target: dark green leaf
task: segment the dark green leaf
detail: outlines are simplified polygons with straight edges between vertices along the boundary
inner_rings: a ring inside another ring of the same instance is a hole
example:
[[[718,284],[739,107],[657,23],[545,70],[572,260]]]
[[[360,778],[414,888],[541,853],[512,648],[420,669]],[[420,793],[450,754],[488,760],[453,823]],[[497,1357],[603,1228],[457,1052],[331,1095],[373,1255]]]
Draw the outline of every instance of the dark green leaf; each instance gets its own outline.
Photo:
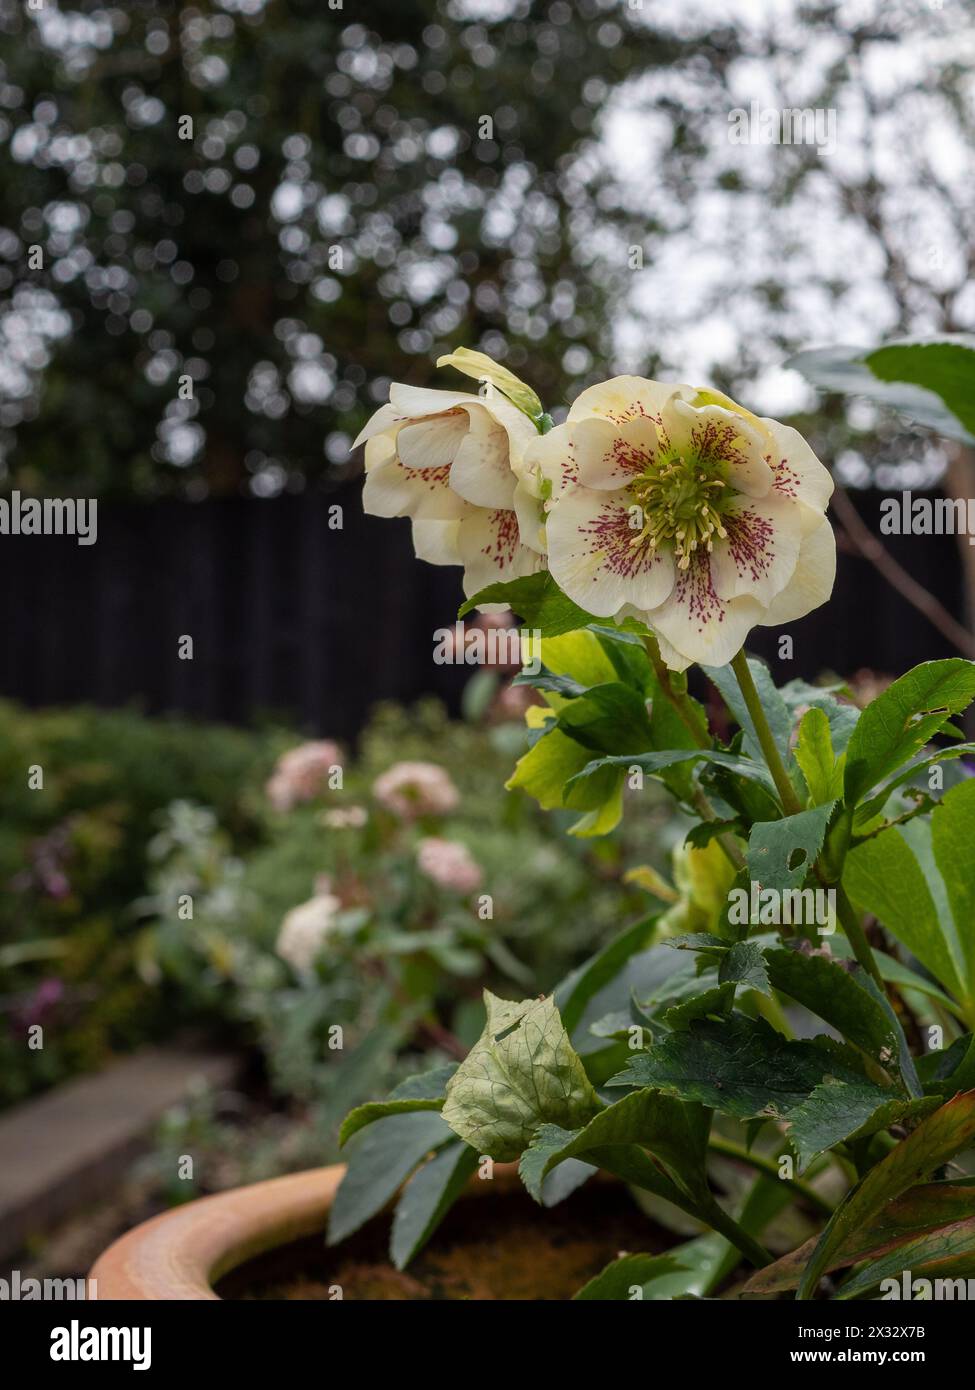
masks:
[[[448,1146],[417,1171],[406,1185],[395,1210],[390,1239],[390,1255],[395,1268],[402,1270],[428,1241],[450,1208],[465,1188],[478,1163],[478,1155],[465,1144]]]
[[[685,1272],[687,1268],[670,1255],[633,1254],[622,1256],[611,1263],[574,1295],[575,1300],[588,1301],[616,1301],[643,1298],[643,1286],[652,1279],[667,1275]]]
[[[788,1115],[788,1130],[801,1170],[818,1154],[842,1142],[862,1139],[888,1128],[893,1124],[913,1120],[931,1112],[939,1103],[937,1098],[913,1099],[896,1096],[867,1081],[845,1082],[828,1079],[815,1088],[808,1098]]]
[[[539,631],[542,637],[554,637],[599,622],[575,604],[559,589],[549,571],[545,570],[518,579],[492,584],[481,590],[462,604],[458,611],[458,617],[462,618],[482,604],[507,603],[526,626]]]
[[[666,1035],[645,1052],[637,1054],[609,1085],[651,1086],[687,1101],[696,1101],[743,1120],[759,1116],[782,1117],[802,1102],[830,1074],[845,1080],[858,1080],[857,1074],[829,1048],[809,1041],[788,1041],[761,1018],[752,1020],[736,1013],[723,1022],[694,1021],[687,1030]]]
[[[825,837],[827,825],[835,803],[827,803],[775,821],[758,822],[752,828],[748,843],[747,860],[751,878],[763,888],[781,893],[800,888],[819,854]]]
[[[846,1039],[862,1049],[873,1061],[885,1067],[895,1066],[897,1060],[895,1031],[885,1011],[873,995],[862,987],[863,975],[859,968],[849,971],[831,958],[786,948],[773,948],[766,951],[766,960],[770,981],[775,988],[798,1002],[836,1029]]]
[[[454,1139],[453,1133],[437,1112],[417,1112],[389,1116],[378,1121],[356,1139],[347,1170],[339,1188],[329,1214],[328,1243],[334,1245],[360,1227],[363,1223],[382,1209],[413,1170],[428,1154]]]

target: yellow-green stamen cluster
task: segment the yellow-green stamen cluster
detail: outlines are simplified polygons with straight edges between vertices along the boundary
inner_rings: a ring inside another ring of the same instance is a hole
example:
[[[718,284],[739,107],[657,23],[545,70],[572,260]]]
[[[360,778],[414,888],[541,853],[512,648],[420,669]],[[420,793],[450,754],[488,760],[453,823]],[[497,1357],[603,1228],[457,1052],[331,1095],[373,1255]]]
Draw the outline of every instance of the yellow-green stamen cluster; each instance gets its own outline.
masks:
[[[634,505],[640,508],[642,527],[631,542],[632,546],[647,544],[654,550],[668,545],[673,548],[678,568],[685,571],[689,566],[693,554],[699,547],[711,552],[715,536],[724,539],[727,534],[721,518],[733,494],[722,467],[713,460],[703,461],[699,458],[677,456],[653,463],[631,483],[629,489]]]

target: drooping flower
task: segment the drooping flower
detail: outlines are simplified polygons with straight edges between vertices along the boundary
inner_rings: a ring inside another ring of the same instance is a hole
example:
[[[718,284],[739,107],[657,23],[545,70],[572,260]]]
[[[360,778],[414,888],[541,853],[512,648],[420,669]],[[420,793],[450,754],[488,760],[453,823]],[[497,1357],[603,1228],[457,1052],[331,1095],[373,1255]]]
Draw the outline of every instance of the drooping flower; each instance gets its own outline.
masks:
[[[427,837],[420,841],[417,848],[417,863],[421,872],[439,886],[450,891],[466,894],[476,891],[483,881],[483,871],[463,844],[435,837]]]
[[[581,393],[563,425],[536,439],[525,464],[537,495],[548,496],[546,530],[549,569],[562,590],[585,610],[602,617],[637,617],[655,632],[666,664],[680,671],[692,662],[722,666],[738,652],[751,626],[780,624],[803,616],[828,598],[835,575],[835,542],[824,512],[834,485],[829,474],[797,431],[770,419],[758,418],[717,392],[620,376]]]
[[[381,805],[403,819],[412,819],[428,815],[440,815],[450,813],[459,803],[459,794],[446,771],[438,765],[420,761],[405,761],[394,764],[378,777],[373,784],[373,793]]]
[[[276,943],[277,954],[300,973],[307,973],[313,966],[335,924],[336,915],[342,906],[338,897],[328,893],[318,894],[305,903],[290,910],[283,919]]]
[[[318,740],[304,743],[284,753],[278,761],[266,785],[265,791],[273,807],[278,811],[287,812],[297,804],[312,800],[325,788],[334,769],[341,767],[341,752],[337,744],[329,740]]]
[[[416,554],[431,563],[464,565],[466,592],[470,595],[491,582],[510,580],[535,571],[542,563],[538,550],[523,542],[518,523],[518,508],[523,505],[520,471],[525,451],[538,432],[526,414],[493,388],[485,396],[392,383],[389,403],[381,407],[366,424],[353,445],[365,442],[366,477],[363,501],[365,512],[383,517],[407,516],[412,519]]]

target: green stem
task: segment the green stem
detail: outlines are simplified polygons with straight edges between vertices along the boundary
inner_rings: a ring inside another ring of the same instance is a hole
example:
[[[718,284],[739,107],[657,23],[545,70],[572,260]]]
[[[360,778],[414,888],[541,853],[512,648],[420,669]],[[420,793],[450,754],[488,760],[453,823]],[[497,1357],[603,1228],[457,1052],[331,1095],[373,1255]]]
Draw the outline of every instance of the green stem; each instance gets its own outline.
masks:
[[[651,633],[644,640],[644,645],[659,685],[664,695],[688,730],[697,746],[703,749],[710,749],[712,745],[706,731],[702,729],[700,721],[695,716],[695,712],[686,693],[676,690],[673,685],[670,672],[660,655],[659,647],[655,638]]]
[[[872,977],[882,993],[886,993],[886,987],[859,918],[850,900],[841,884],[835,884],[837,914],[858,962]]]
[[[775,741],[742,648],[733,659],[731,664],[761,747],[765,761],[775,783],[783,809],[787,815],[798,814],[803,808],[789,777]]]
[[[669,702],[699,748],[710,749],[712,745],[711,741],[699,720],[687,694],[674,688],[669,670],[661,657],[656,639],[650,634],[644,640],[644,645],[662,693]],[[746,862],[744,856],[731,835],[723,832],[716,837],[727,859],[737,871],[744,867]],[[693,804],[703,820],[715,822],[718,818],[702,787],[695,785],[692,795]]]
[[[722,1156],[743,1163],[768,1176],[784,1182],[793,1191],[815,1209],[829,1218],[833,1215],[834,1207],[813,1188],[799,1179],[782,1178],[775,1161],[762,1154],[747,1150],[731,1141],[713,1135],[709,1141],[709,1149]]]
[[[720,1206],[715,1199],[701,1206],[701,1213],[706,1222],[740,1251],[755,1268],[762,1268],[772,1263],[773,1259],[769,1252]]]

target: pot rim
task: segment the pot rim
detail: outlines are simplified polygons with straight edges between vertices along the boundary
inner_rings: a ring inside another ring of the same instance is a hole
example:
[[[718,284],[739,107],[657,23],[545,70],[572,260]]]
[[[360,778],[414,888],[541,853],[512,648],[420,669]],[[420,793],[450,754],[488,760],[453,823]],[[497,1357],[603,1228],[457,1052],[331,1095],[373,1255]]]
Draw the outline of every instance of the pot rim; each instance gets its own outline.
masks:
[[[99,1300],[183,1301],[221,1301],[213,1286],[225,1275],[256,1256],[324,1231],[327,1217],[347,1165],[335,1164],[263,1181],[201,1198],[154,1216],[117,1238],[97,1259],[89,1273]],[[494,1163],[492,1182],[478,1181],[474,1174],[463,1197],[520,1190],[516,1163]]]
[[[220,1301],[213,1285],[227,1273],[260,1254],[322,1231],[346,1165],[337,1164],[272,1179],[200,1198],[151,1218],[117,1238],[97,1259],[90,1272],[99,1300]]]

